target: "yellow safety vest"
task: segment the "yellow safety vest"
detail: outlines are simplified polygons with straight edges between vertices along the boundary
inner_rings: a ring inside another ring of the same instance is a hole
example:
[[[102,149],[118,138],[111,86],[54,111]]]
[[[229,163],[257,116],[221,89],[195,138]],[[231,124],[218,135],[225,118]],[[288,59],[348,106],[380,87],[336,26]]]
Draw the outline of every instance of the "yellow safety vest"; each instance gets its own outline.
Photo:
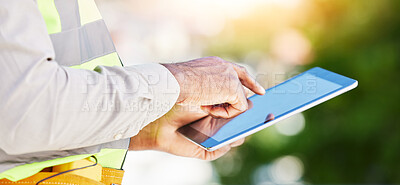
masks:
[[[107,28],[96,6],[94,0],[37,0],[38,7],[45,21],[49,35],[52,41],[55,52],[55,60],[62,65],[82,69],[94,70],[96,66],[123,66],[116,51]],[[104,167],[111,168],[120,169],[123,163],[127,149],[102,149],[98,154],[86,154],[76,155],[45,161],[21,165],[0,173],[0,179],[5,178],[13,181],[17,181],[31,176],[39,172],[44,168],[67,163],[87,158],[93,155],[97,158],[99,164]]]

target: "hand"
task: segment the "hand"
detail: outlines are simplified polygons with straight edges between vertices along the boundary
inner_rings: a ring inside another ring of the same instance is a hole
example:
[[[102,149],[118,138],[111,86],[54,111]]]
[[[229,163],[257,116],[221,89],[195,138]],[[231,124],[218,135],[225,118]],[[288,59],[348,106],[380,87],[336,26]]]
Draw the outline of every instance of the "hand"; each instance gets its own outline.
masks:
[[[163,64],[175,77],[180,85],[181,91],[177,104],[184,105],[201,105],[202,110],[216,117],[229,118],[237,115],[247,110],[248,108],[246,94],[243,86],[258,94],[263,95],[265,92],[264,88],[251,77],[244,67],[223,60],[217,57],[207,57],[186,62],[171,64]]]
[[[200,119],[190,123],[190,126],[184,126],[179,129],[179,133],[184,133],[184,135],[193,133],[194,132],[200,132],[203,134],[198,134],[192,135],[191,140],[196,141],[194,142],[200,143],[204,142],[211,137],[212,137],[219,132],[218,131],[233,119],[235,118],[231,118],[227,119],[221,118],[215,118],[211,116],[207,116]],[[272,113],[268,114],[264,122],[265,123],[274,120],[274,116]],[[248,100],[247,101],[249,105],[249,111],[253,106],[253,105],[252,101]],[[235,122],[234,124],[231,124],[227,127],[236,127]],[[247,124],[245,123],[239,123],[242,124]]]
[[[185,138],[179,133],[177,131],[178,128],[207,116],[207,114],[200,110],[189,110],[189,108],[195,109],[195,106],[189,107],[185,106],[175,105],[169,112],[157,120],[144,127],[137,135],[131,138],[129,150],[157,150],[166,152],[180,156],[197,158],[205,160],[214,160],[222,156],[226,153],[233,147],[241,145],[244,141],[244,138],[212,152],[207,151],[191,142]],[[204,124],[210,126],[210,128],[214,128],[219,122],[209,116],[210,119],[202,119],[205,120],[209,120],[210,124]]]

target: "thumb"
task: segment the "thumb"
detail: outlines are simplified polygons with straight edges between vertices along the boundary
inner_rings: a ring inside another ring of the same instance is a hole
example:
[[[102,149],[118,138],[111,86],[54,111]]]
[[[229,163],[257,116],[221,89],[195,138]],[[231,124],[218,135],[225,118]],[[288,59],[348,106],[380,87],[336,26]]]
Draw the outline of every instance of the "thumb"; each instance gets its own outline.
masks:
[[[202,157],[201,158],[201,159],[209,161],[215,160],[221,157],[227,153],[229,150],[230,152],[231,147],[228,145],[223,147],[222,147],[214,151],[208,151],[204,150],[204,153]]]

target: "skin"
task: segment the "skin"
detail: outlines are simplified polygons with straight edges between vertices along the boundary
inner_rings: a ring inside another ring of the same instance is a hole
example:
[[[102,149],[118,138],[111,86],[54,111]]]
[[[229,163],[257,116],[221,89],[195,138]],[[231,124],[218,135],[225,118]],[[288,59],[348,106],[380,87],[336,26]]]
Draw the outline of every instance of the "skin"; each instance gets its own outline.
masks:
[[[175,105],[168,113],[159,119],[151,123],[139,132],[139,134],[131,138],[130,146],[129,150],[156,150],[166,152],[180,156],[196,158],[204,160],[214,160],[222,156],[226,153],[233,147],[239,146],[244,143],[244,138],[212,152],[207,151],[191,142],[182,136],[177,130],[188,123],[199,122],[197,129],[208,135],[212,136],[224,125],[232,119],[215,118],[205,113],[199,109],[190,109],[187,107],[179,105]],[[274,116],[270,114],[266,117],[266,122],[273,120]],[[250,107],[252,106],[251,100],[248,100]]]
[[[204,160],[214,160],[224,155],[233,147],[241,145],[244,141],[244,138],[237,141],[212,152],[207,151],[189,141],[176,131],[180,128],[180,127],[205,117],[206,117],[210,124],[215,121],[215,119],[200,110],[188,111],[188,107],[176,105],[168,113],[157,120],[151,123],[144,128],[135,136],[131,138],[129,150],[156,150],[165,152],[180,156],[196,158]]]
[[[214,160],[222,156],[232,148],[241,145],[245,139],[241,139],[212,152],[207,151],[189,141],[177,132],[180,127],[210,115],[210,118],[204,120],[209,122],[210,128],[215,128],[214,124],[220,122],[215,118],[232,118],[247,110],[249,106],[246,95],[246,89],[262,96],[265,92],[264,88],[251,77],[244,67],[240,66],[217,57],[206,57],[185,62],[172,64],[162,64],[174,75],[180,86],[180,94],[176,104],[169,112],[157,120],[151,123],[144,128],[135,136],[131,138],[129,150],[157,150],[167,152],[175,155],[189,157],[197,158],[205,160]]]
[[[265,89],[249,74],[245,68],[239,65],[229,62],[217,57],[206,57],[186,62],[171,64],[163,64],[176,78],[180,86],[181,92],[176,104],[183,105],[196,105],[201,106],[202,110],[215,117],[230,118],[238,115],[248,109],[245,87],[257,94],[262,95],[265,93]]]

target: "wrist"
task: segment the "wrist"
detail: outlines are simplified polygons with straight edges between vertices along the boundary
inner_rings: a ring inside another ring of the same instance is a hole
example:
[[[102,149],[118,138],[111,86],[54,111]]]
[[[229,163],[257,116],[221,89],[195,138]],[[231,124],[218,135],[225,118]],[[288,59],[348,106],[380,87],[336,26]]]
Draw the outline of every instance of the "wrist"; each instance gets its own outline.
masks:
[[[138,134],[130,138],[129,150],[137,151],[142,150],[155,150],[158,148],[157,135],[157,130],[155,127],[154,129],[152,125],[150,125],[154,123],[150,123],[148,126],[147,126],[141,130]]]
[[[136,136],[134,136],[130,138],[129,150],[132,151],[149,150],[152,148],[151,145],[146,142],[145,142]]]
[[[182,102],[186,99],[186,95],[185,88],[182,88],[185,86],[184,82],[185,84],[184,76],[185,76],[181,69],[179,68],[178,64],[160,64],[162,65],[169,70],[174,77],[177,81],[179,85],[180,89],[180,93],[178,99],[177,98],[177,103],[181,103]]]

